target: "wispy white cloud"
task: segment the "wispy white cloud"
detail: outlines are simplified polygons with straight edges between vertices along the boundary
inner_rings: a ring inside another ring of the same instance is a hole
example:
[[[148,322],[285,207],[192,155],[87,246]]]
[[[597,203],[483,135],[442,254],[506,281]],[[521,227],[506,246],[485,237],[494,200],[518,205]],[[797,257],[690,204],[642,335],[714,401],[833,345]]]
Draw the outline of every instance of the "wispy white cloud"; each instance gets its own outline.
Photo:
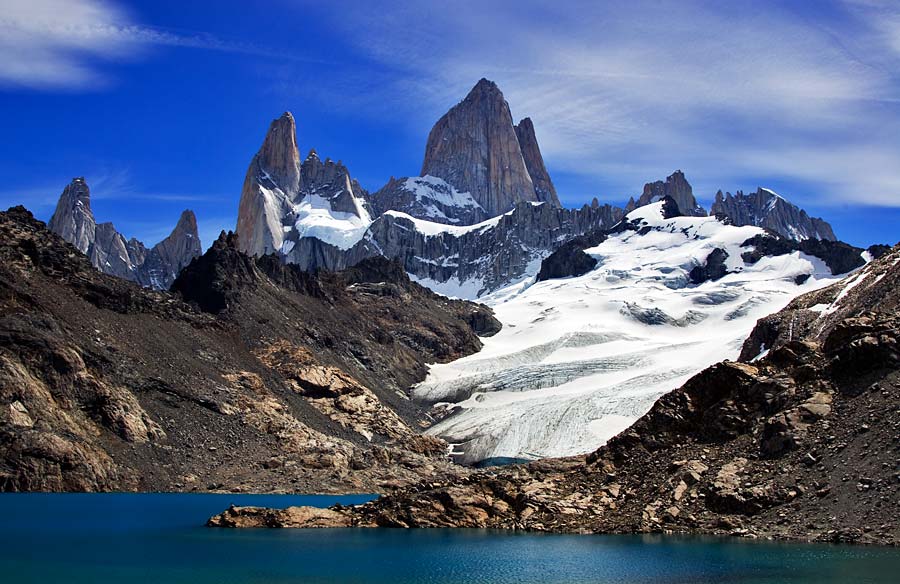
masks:
[[[105,63],[136,58],[154,46],[182,47],[251,54],[289,60],[302,58],[253,44],[223,39],[210,34],[175,31],[142,25],[135,22],[130,13],[118,5],[104,0],[4,0],[0,20],[0,85],[45,89],[82,89],[107,85],[109,80],[102,70]]]
[[[372,108],[390,107],[415,117],[422,133],[483,75],[497,81],[518,117],[532,116],[549,169],[594,177],[620,194],[680,167],[697,181],[699,194],[710,199],[716,188],[753,188],[756,184],[736,184],[741,177],[802,182],[794,198],[825,204],[854,201],[900,206],[900,71],[896,1],[867,0],[821,2],[815,11],[787,1],[758,4],[634,0],[628,3],[566,2],[553,5],[536,1],[490,2],[462,0],[441,5],[431,2],[368,10],[338,2],[328,3],[333,25],[366,33],[346,36],[357,41],[359,50],[392,72],[392,77],[372,99]]]

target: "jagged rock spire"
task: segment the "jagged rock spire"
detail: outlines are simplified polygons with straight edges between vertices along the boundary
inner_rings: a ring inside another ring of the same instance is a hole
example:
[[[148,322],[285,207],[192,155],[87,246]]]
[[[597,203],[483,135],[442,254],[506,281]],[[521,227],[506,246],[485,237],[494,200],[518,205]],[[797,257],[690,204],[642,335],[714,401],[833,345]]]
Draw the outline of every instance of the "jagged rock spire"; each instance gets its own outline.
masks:
[[[490,216],[505,212],[521,201],[540,201],[527,167],[508,105],[496,84],[486,79],[481,79],[462,102],[450,109],[435,125],[429,134],[421,174],[441,178],[461,192],[469,192]]]
[[[196,216],[192,210],[184,210],[181,215],[178,222],[170,235],[153,247],[147,255],[146,259],[139,270],[141,283],[147,286],[163,289],[168,289],[174,281],[180,271],[190,263],[193,259],[202,255],[203,251],[199,237]]]
[[[297,143],[294,117],[288,112],[272,122],[260,149],[253,158],[247,172],[242,190],[237,223],[240,251],[252,256],[259,256],[275,253],[288,253],[300,238],[311,236],[327,242],[331,245],[346,245],[348,239],[361,234],[370,221],[366,199],[367,193],[350,175],[346,165],[326,157],[324,162],[313,148],[301,164]]]
[[[240,235],[241,252],[257,256],[275,252],[281,247],[284,239],[283,218],[290,214],[295,200],[301,189],[301,169],[294,117],[290,112],[285,112],[282,116],[272,121],[261,147],[252,160],[246,175],[239,205],[237,231]]]
[[[183,212],[173,232],[164,240],[148,250],[143,243],[134,238],[127,239],[109,222],[97,224],[90,206],[90,191],[84,177],[77,177],[63,191],[48,227],[88,256],[93,266],[102,272],[158,289],[167,289],[182,268],[202,252],[194,212],[187,210]]]
[[[272,121],[261,147],[257,155],[257,163],[285,193],[296,193],[301,187],[300,180],[300,158],[296,138],[296,125],[293,115],[289,112],[285,112],[278,118]]]
[[[538,145],[532,120],[526,117],[515,126],[515,130],[527,169],[533,183],[535,192],[539,201],[547,203],[557,207],[561,206],[554,186],[545,165]]]
[[[82,252],[87,253],[95,238],[96,224],[91,207],[90,196],[90,190],[84,177],[75,177],[65,188],[61,195],[53,215],[48,226],[51,231],[55,232]]]

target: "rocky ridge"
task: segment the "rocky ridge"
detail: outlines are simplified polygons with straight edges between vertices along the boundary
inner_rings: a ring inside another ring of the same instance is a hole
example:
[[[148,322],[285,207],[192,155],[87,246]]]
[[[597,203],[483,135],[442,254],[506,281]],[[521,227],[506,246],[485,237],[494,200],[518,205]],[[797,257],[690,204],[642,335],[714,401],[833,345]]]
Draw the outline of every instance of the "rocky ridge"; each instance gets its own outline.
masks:
[[[301,164],[294,118],[288,112],[272,123],[262,146],[251,163],[243,188],[237,226],[243,252],[254,256],[276,253],[283,261],[308,270],[342,270],[368,257],[380,255],[399,260],[412,277],[445,294],[475,298],[537,274],[540,262],[567,241],[593,231],[612,229],[629,211],[663,200],[672,201],[671,216],[706,216],[683,172],[677,170],[663,181],[647,182],[640,197],[623,209],[595,200],[579,209],[563,209],[539,149],[533,123],[528,117],[514,125],[509,106],[496,84],[483,78],[460,103],[449,110],[435,125],[428,138],[420,177],[392,177],[386,185],[372,195],[361,189],[341,163],[321,162],[314,150]]]
[[[117,231],[112,223],[96,223],[91,207],[90,190],[84,178],[79,177],[74,179],[63,191],[49,225],[49,229],[73,245],[90,259],[92,265],[103,273],[136,282],[143,286],[159,289],[168,289],[180,270],[202,252],[194,213],[188,209],[184,211],[171,234],[150,249],[134,238],[127,239]]]
[[[834,297],[826,309],[818,312],[815,325],[803,327],[751,363],[726,361],[710,367],[658,401],[638,422],[586,457],[541,460],[530,464],[474,473],[442,483],[427,481],[361,506],[332,508],[333,517],[312,522],[301,511],[279,512],[256,508],[231,508],[209,520],[212,526],[260,526],[467,527],[603,533],[698,533],[835,542],[900,544],[900,530],[895,511],[900,493],[897,403],[900,391],[900,321],[896,316],[900,246],[838,284],[810,295],[782,312],[780,322],[791,321],[796,311],[823,304],[816,295]]]
[[[737,225],[752,225],[762,227],[783,237],[797,241],[812,239],[833,241],[837,239],[830,224],[822,219],[810,217],[805,211],[790,203],[772,191],[761,187],[754,193],[745,194],[740,190],[736,194],[717,192],[710,213]]]
[[[0,491],[114,491],[349,492],[388,491],[407,482],[465,472],[449,463],[444,442],[418,434],[427,417],[405,397],[405,388],[423,377],[427,363],[457,358],[479,349],[477,331],[488,333],[497,326],[487,308],[441,297],[411,282],[397,265],[377,257],[343,273],[306,274],[270,256],[254,260],[238,251],[234,237],[223,236],[210,251],[183,270],[173,289],[192,291],[188,294],[154,291],[95,271],[86,257],[19,206],[0,215]]]

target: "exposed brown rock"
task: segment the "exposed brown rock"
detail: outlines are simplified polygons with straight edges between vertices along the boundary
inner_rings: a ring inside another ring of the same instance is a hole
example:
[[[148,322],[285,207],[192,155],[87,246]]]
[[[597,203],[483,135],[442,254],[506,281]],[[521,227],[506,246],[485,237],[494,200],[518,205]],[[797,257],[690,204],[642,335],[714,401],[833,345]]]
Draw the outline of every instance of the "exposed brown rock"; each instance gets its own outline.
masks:
[[[0,490],[103,491],[109,490],[270,492],[385,492],[422,479],[436,480],[466,471],[450,464],[444,442],[416,434],[411,428],[426,420],[424,413],[404,396],[407,388],[424,377],[427,363],[458,358],[479,348],[471,320],[473,311],[489,311],[484,307],[440,297],[411,282],[401,269],[387,260],[373,260],[339,274],[307,274],[268,258],[252,259],[236,250],[226,237],[182,273],[209,312],[203,312],[178,295],[150,290],[95,271],[85,256],[48,230],[21,207],[0,214]]]
[[[304,528],[339,527],[349,527],[351,522],[348,516],[338,511],[313,507],[290,507],[278,510],[267,509],[256,507],[242,507],[232,506],[221,514],[213,517],[206,524],[211,527],[237,527],[241,528],[260,527],[281,527]]]

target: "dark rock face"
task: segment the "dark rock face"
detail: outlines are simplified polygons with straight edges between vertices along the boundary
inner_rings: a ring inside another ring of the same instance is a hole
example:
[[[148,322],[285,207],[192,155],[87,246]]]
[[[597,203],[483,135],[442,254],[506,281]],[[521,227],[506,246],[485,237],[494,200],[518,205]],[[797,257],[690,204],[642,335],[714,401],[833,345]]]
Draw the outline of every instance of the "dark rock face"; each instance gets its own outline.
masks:
[[[469,192],[490,218],[513,208],[517,203],[549,201],[558,205],[553,187],[542,161],[530,121],[523,123],[519,132],[526,141],[527,162],[507,103],[498,87],[492,82],[482,78],[463,101],[456,105],[435,124],[428,137],[421,175],[441,178],[461,192]],[[529,164],[537,172],[538,187],[529,171]]]
[[[717,192],[714,203],[711,209],[711,214],[723,219],[727,218],[733,224],[738,226],[751,225],[765,228],[785,238],[797,241],[812,239],[833,241],[837,239],[830,225],[822,219],[809,217],[805,211],[790,203],[773,192],[759,187],[755,193],[745,194],[739,190],[736,194]]]
[[[892,247],[893,246],[881,244],[875,244],[870,246],[867,250],[872,258],[873,259],[878,259],[891,251]]]
[[[607,239],[606,232],[596,231],[569,240],[546,258],[542,261],[540,270],[537,276],[537,281],[583,275],[596,267],[598,261],[582,251],[598,245]]]
[[[417,231],[413,222],[401,216],[387,214],[380,217],[370,227],[371,242],[365,241],[372,251],[402,261],[406,271],[413,275],[440,283],[452,280],[478,282],[482,292],[492,291],[529,274],[528,270],[562,243],[580,234],[609,227],[609,209],[584,207],[578,210],[570,210],[521,202],[514,210],[482,228],[473,229],[462,233],[451,231],[430,235]]]
[[[144,286],[167,290],[180,270],[202,252],[194,213],[189,210],[183,212],[174,230],[166,239],[149,249],[141,242],[133,238],[128,240],[116,230],[112,223],[96,223],[91,209],[89,188],[83,178],[75,178],[62,194],[49,225],[50,230],[72,244],[89,258],[93,266],[104,273],[136,282]]]
[[[175,228],[169,236],[149,250],[138,271],[139,281],[142,285],[160,289],[168,289],[175,280],[179,272],[195,258],[204,253],[199,238],[196,218],[193,211],[186,210],[182,214]]]
[[[406,272],[418,278],[427,279],[439,284],[450,281],[470,283],[482,292],[489,292],[534,273],[536,264],[562,243],[580,234],[613,226],[621,217],[621,210],[610,206],[584,207],[574,210],[522,203],[510,212],[494,220],[465,229],[426,233],[418,230],[415,221],[403,214],[385,213],[372,222],[361,241],[346,251],[314,238],[300,238],[285,260],[304,270],[343,270],[369,257],[382,256],[399,261]]]
[[[727,274],[727,268],[724,261],[728,258],[727,252],[720,248],[715,248],[707,257],[704,265],[693,268],[689,274],[692,284],[700,284],[704,282],[717,280],[723,277]]]
[[[444,442],[416,433],[426,415],[402,395],[405,389],[424,378],[428,363],[452,360],[478,350],[480,343],[473,328],[498,326],[487,307],[440,297],[410,281],[398,265],[378,257],[344,273],[307,274],[270,256],[253,259],[238,251],[234,235],[224,235],[204,256],[197,258],[181,273],[172,293],[150,290],[94,270],[87,258],[19,207],[0,215],[0,490],[272,491],[290,488],[316,492],[387,491],[416,479],[466,472],[449,464]]]
[[[743,247],[752,247],[753,249],[742,254],[742,258],[745,262],[754,263],[765,256],[773,256],[784,255],[798,251],[814,256],[824,261],[834,275],[847,273],[864,265],[865,261],[862,256],[864,250],[839,241],[812,239],[799,241],[770,236],[755,236],[742,244]]]
[[[825,328],[806,329],[753,364],[725,362],[710,367],[658,401],[648,414],[589,456],[542,461],[476,473],[443,482],[426,481],[361,506],[332,508],[339,515],[323,520],[300,511],[276,518],[266,510],[225,513],[213,525],[264,525],[263,518],[272,517],[272,527],[336,526],[383,527],[469,527],[605,533],[697,533],[819,541],[898,544],[900,533],[893,506],[883,503],[896,497],[900,486],[893,470],[896,462],[898,422],[893,414],[900,391],[900,326],[894,292],[883,305],[877,295],[896,285],[900,270],[893,262],[900,256],[898,249],[869,267],[868,286],[855,294],[861,283],[843,296],[842,314],[826,317]],[[837,285],[844,290],[850,279]]]
[[[682,171],[678,170],[664,180],[645,184],[642,194],[636,202],[630,201],[624,212],[628,213],[636,208],[660,201],[668,197],[674,201],[681,216],[707,216],[706,211],[699,205],[694,197],[691,186],[686,179]]]

